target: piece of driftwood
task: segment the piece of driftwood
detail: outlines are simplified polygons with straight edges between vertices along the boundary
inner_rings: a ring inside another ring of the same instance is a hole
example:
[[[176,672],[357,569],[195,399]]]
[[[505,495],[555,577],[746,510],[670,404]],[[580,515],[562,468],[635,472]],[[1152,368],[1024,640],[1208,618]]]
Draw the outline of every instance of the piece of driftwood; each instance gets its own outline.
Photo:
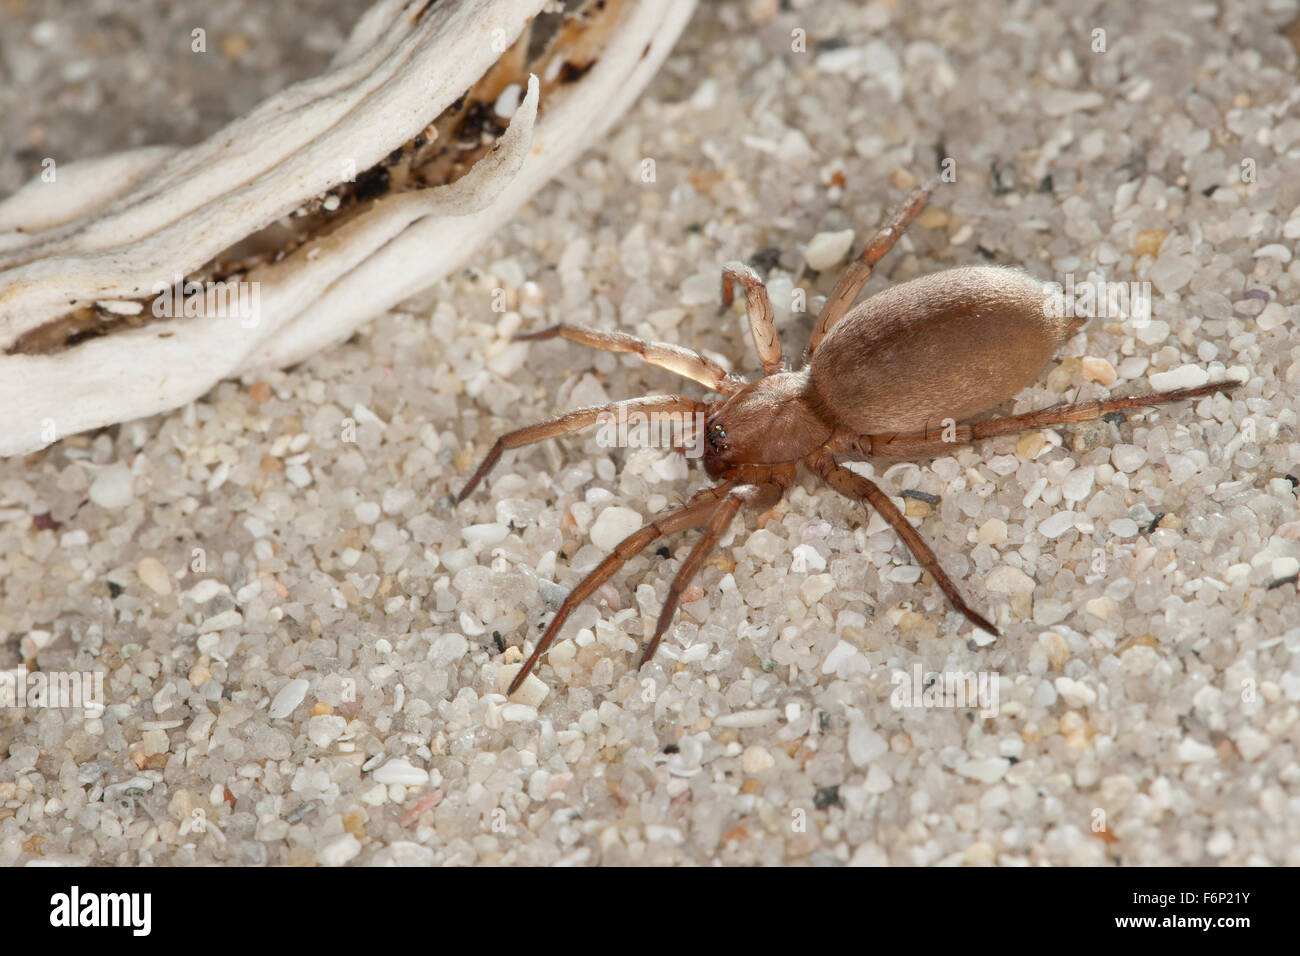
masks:
[[[350,335],[355,328],[453,270],[530,196],[612,124],[652,77],[691,15],[695,0],[608,0],[553,14],[543,0],[380,1],[364,15],[326,74],[288,88],[201,143],[189,148],[152,147],[60,166],[0,203],[0,403],[9,410],[0,426],[0,455],[28,453],[74,433],[175,408],[202,395],[218,381],[264,367],[284,367]]]

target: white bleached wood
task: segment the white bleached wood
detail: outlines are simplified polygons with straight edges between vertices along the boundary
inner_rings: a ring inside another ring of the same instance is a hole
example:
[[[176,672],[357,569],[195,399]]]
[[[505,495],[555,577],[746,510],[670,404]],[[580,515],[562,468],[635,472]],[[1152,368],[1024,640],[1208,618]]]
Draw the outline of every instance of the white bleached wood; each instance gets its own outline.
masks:
[[[33,202],[43,184],[33,183],[0,204],[0,349],[9,348],[20,335],[66,313],[72,299],[81,304],[148,297],[160,282],[169,283],[343,181],[343,160],[360,173],[418,134],[479,78],[543,5],[542,0],[464,0],[413,16],[425,4],[384,0],[364,15],[327,74],[284,91],[190,150],[151,148],[94,161],[119,171],[123,186],[115,192],[68,164],[59,170],[60,209],[52,211]],[[0,355],[0,402],[9,411],[0,427],[0,455],[26,453],[75,432],[166,411],[200,396],[221,379],[263,367],[287,365],[349,335],[358,325],[448,274],[541,186],[612,124],[651,78],[690,17],[695,0],[630,0],[596,63],[537,118],[538,92],[535,78],[498,145],[452,186],[389,194],[334,232],[243,278],[258,283],[260,302],[255,321],[210,317],[159,320],[42,354]]]

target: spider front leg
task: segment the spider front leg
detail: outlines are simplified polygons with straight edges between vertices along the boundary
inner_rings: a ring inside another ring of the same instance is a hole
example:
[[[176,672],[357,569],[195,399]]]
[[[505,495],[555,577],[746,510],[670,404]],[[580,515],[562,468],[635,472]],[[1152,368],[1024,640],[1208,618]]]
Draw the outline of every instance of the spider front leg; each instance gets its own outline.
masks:
[[[536,665],[541,656],[549,647],[572,611],[624,565],[629,560],[658,538],[668,534],[705,524],[717,510],[719,500],[725,499],[732,486],[729,482],[703,490],[692,497],[683,507],[658,517],[621,541],[607,557],[581,580],[565,599],[548,626],[538,644],[508,688],[507,696],[512,695]]]
[[[1066,423],[1092,420],[1114,412],[1163,404],[1206,396],[1241,386],[1242,382],[1229,380],[1224,382],[1142,396],[1128,396],[1059,406],[1014,416],[996,418],[972,424],[954,426],[950,429],[936,428],[926,432],[907,435],[865,435],[837,442],[833,450],[861,456],[900,459],[921,458],[948,455],[953,448],[987,438],[1019,433]]]
[[[976,626],[995,636],[999,635],[997,628],[984,617],[968,606],[958,590],[941,567],[935,554],[920,534],[880,488],[868,479],[839,464],[830,452],[823,450],[807,459],[808,467],[825,480],[837,491],[854,501],[865,501],[875,508],[900,536],[918,563],[931,574],[940,588],[954,607]]]
[[[664,368],[716,391],[730,395],[746,383],[743,379],[726,371],[717,363],[697,352],[671,343],[653,342],[619,332],[607,332],[566,324],[558,324],[538,331],[516,334],[513,341],[532,341],[560,337],[597,349],[616,352],[635,353],[648,363]]]
[[[782,350],[776,333],[774,317],[768,294],[762,280],[752,268],[742,262],[731,262],[724,265],[722,272],[722,302],[720,314],[725,312],[731,305],[734,299],[734,284],[738,282],[745,288],[747,313],[756,349],[766,375],[775,374],[783,370]]]
[[[809,357],[813,354],[824,337],[846,313],[871,275],[875,265],[890,251],[913,219],[921,212],[939,182],[938,177],[933,177],[922,186],[912,191],[886,224],[876,234],[857,259],[846,268],[819,314],[809,345]]]
[[[473,475],[458,494],[456,502],[462,503],[498,461],[503,451],[565,434],[599,422],[606,416],[615,416],[696,413],[706,411],[710,405],[681,396],[652,396],[614,402],[603,406],[595,406],[574,410],[556,418],[508,432],[498,438]]]

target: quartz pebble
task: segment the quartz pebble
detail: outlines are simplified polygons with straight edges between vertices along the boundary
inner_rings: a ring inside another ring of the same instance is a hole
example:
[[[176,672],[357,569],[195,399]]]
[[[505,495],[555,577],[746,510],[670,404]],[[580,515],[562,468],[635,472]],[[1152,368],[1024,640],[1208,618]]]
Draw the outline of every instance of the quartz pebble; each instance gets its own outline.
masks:
[[[377,782],[385,784],[398,784],[408,786],[425,786],[429,781],[429,775],[427,770],[413,766],[407,757],[397,757],[389,760],[374,771],[373,776]]]
[[[147,557],[139,561],[136,569],[138,578],[155,593],[164,597],[172,592],[172,581],[164,566],[157,558]]]
[[[1038,532],[1046,538],[1053,539],[1074,528],[1075,522],[1074,512],[1066,512],[1059,512],[1041,522],[1038,527]]]
[[[784,550],[785,541],[772,532],[765,529],[758,529],[750,535],[746,544],[747,550],[755,557],[764,562],[773,563]]]
[[[864,767],[887,752],[888,745],[884,738],[862,720],[852,722],[849,729],[849,755],[855,766]]]
[[[119,462],[102,469],[91,484],[88,493],[90,500],[100,507],[112,510],[124,508],[134,500],[133,478],[125,463]]]
[[[357,857],[361,851],[361,842],[351,834],[344,834],[323,845],[316,855],[317,862],[324,866],[343,866]]]
[[[1072,707],[1080,708],[1089,706],[1095,702],[1097,698],[1096,692],[1086,685],[1067,677],[1057,678],[1054,685],[1058,693],[1067,704]]]
[[[307,680],[299,678],[288,681],[275,696],[269,708],[268,716],[272,719],[281,719],[289,716],[302,703],[310,686]]]
[[[853,229],[843,231],[818,233],[811,240],[805,250],[805,258],[810,268],[819,271],[828,269],[842,261],[851,248],[856,233]]]
[[[1085,356],[1081,361],[1081,369],[1083,377],[1089,381],[1093,381],[1105,386],[1113,384],[1117,379],[1116,371],[1108,360],[1091,356]]]
[[[742,756],[742,770],[748,775],[757,775],[775,766],[775,761],[770,752],[765,748],[757,746],[747,747]]]
[[[1184,365],[1170,371],[1153,373],[1148,377],[1152,388],[1158,391],[1167,391],[1188,388],[1198,387],[1207,383],[1209,379],[1208,373],[1201,365]]]
[[[1118,444],[1112,448],[1111,459],[1114,466],[1118,471],[1126,473],[1133,473],[1145,463],[1148,457],[1147,449],[1130,444]]]
[[[317,747],[324,748],[328,747],[344,733],[346,726],[345,718],[335,715],[318,715],[310,718],[308,725],[308,737]]]
[[[1036,586],[1034,580],[1022,571],[1016,568],[1006,565],[1001,565],[990,572],[986,579],[986,586],[989,591],[1012,594],[1031,594]]]
[[[989,784],[998,782],[1006,773],[1010,766],[1010,762],[1007,758],[995,757],[966,760],[957,766],[956,771],[962,776]]]
[[[625,538],[640,528],[644,523],[643,517],[635,510],[619,506],[611,506],[602,510],[592,525],[590,534],[592,543],[604,551],[611,551]]]

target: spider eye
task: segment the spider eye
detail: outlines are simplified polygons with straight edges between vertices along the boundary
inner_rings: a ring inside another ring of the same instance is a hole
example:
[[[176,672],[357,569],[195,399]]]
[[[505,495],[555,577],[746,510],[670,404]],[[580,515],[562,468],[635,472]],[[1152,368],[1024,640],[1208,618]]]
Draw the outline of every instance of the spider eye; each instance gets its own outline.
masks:
[[[720,452],[725,451],[727,447],[724,442],[727,433],[720,423],[714,423],[711,429],[707,434],[708,442],[716,452]]]

